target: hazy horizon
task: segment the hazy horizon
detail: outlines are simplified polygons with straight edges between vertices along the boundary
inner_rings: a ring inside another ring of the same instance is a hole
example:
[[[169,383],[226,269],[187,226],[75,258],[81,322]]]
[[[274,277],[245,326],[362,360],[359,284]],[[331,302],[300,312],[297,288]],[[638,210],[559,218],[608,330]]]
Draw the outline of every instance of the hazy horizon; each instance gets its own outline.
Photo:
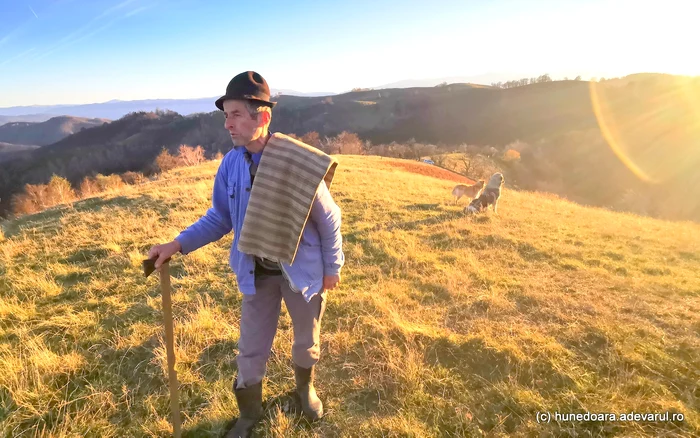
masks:
[[[194,0],[97,0],[38,0],[0,5],[0,107],[100,103],[112,100],[194,99],[220,95],[233,75],[251,69],[262,73],[272,89],[340,93],[357,87],[372,88],[404,80],[500,75],[512,79],[549,74],[555,79],[571,77],[615,77],[648,72],[700,76],[700,59],[689,55],[698,36],[689,2],[678,0],[640,4],[628,0],[552,1],[499,0],[486,4],[448,0],[440,2],[361,1],[331,6],[312,0],[293,5],[275,0],[261,6],[220,1],[199,3]]]
[[[168,96],[150,97],[143,97],[132,99],[127,99],[113,98],[108,100],[100,101],[72,102],[46,103],[36,103],[28,104],[22,103],[18,105],[1,105],[2,101],[0,98],[0,109],[23,107],[29,108],[34,107],[61,106],[74,106],[96,104],[103,104],[113,102],[144,101],[157,100],[190,100],[211,99],[215,100],[220,94],[209,96],[187,97],[172,97]],[[377,88],[393,84],[406,82],[439,81],[448,78],[438,77],[431,77],[429,78],[398,78],[390,83],[367,87],[362,88]],[[540,76],[540,74],[505,75],[494,73],[493,76],[499,77],[501,81]],[[324,90],[292,90],[285,88],[281,90],[303,93],[320,93]],[[352,90],[331,91],[326,92],[333,94],[341,94]],[[552,77],[553,80],[560,80],[565,77],[561,75]],[[581,80],[587,80],[592,77],[597,79],[597,76],[583,76]],[[476,84],[491,84],[486,82],[473,82]],[[575,75],[568,75],[567,78],[574,79]],[[278,89],[271,88],[273,94]],[[475,76],[485,76],[490,74],[474,75]]]

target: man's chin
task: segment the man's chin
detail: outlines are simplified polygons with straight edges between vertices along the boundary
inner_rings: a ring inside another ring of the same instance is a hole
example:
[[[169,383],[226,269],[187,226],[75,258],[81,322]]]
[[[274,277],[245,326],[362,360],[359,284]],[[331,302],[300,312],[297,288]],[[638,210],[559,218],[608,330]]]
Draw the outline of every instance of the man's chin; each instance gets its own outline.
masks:
[[[231,139],[234,146],[246,146],[249,142],[250,144],[250,140],[246,141],[247,140],[239,136],[231,136]]]

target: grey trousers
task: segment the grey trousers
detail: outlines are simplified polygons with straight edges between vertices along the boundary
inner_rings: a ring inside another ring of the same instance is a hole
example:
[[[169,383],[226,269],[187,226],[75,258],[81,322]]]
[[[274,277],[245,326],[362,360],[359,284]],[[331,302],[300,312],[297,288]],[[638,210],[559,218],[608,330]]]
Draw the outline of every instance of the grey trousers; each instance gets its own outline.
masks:
[[[320,325],[326,302],[326,292],[324,291],[316,295],[307,303],[301,294],[293,292],[282,275],[268,276],[256,276],[255,283],[256,291],[255,295],[243,295],[240,326],[240,336],[238,344],[239,352],[236,359],[238,369],[237,388],[243,388],[260,382],[265,377],[267,361],[270,355],[281,309],[281,301],[283,298],[292,321],[294,336],[292,355],[293,362],[302,368],[309,368],[317,363],[320,357]]]

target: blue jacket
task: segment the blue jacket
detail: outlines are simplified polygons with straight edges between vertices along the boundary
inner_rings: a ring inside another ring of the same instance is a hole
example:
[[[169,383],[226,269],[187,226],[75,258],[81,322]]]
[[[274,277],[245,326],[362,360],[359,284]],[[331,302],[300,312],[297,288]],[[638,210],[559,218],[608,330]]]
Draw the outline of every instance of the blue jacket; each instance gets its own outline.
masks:
[[[230,252],[229,264],[236,276],[239,289],[243,294],[255,294],[254,256],[238,251],[237,245],[250,195],[251,180],[250,173],[250,163],[244,157],[245,147],[236,146],[224,156],[216,174],[212,198],[212,207],[197,221],[179,234],[176,238],[182,248],[181,253],[185,255],[209,243],[218,240],[233,229],[234,238]],[[325,183],[321,183],[314,199],[309,218],[302,234],[298,250],[293,264],[280,263],[285,277],[293,290],[303,294],[307,302],[323,289],[323,275],[338,275],[344,263],[344,254],[342,250],[341,221],[340,209],[334,201]],[[254,157],[256,162],[259,157]]]

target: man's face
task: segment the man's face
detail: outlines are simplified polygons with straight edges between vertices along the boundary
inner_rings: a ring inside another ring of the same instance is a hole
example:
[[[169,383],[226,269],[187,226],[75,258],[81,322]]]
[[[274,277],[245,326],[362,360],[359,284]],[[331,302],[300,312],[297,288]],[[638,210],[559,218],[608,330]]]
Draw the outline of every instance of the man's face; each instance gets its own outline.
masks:
[[[245,146],[260,137],[262,133],[262,128],[264,124],[261,115],[257,113],[255,117],[251,117],[245,105],[245,101],[239,100],[225,100],[223,104],[225,120],[225,128],[231,136],[232,141],[235,146]]]

